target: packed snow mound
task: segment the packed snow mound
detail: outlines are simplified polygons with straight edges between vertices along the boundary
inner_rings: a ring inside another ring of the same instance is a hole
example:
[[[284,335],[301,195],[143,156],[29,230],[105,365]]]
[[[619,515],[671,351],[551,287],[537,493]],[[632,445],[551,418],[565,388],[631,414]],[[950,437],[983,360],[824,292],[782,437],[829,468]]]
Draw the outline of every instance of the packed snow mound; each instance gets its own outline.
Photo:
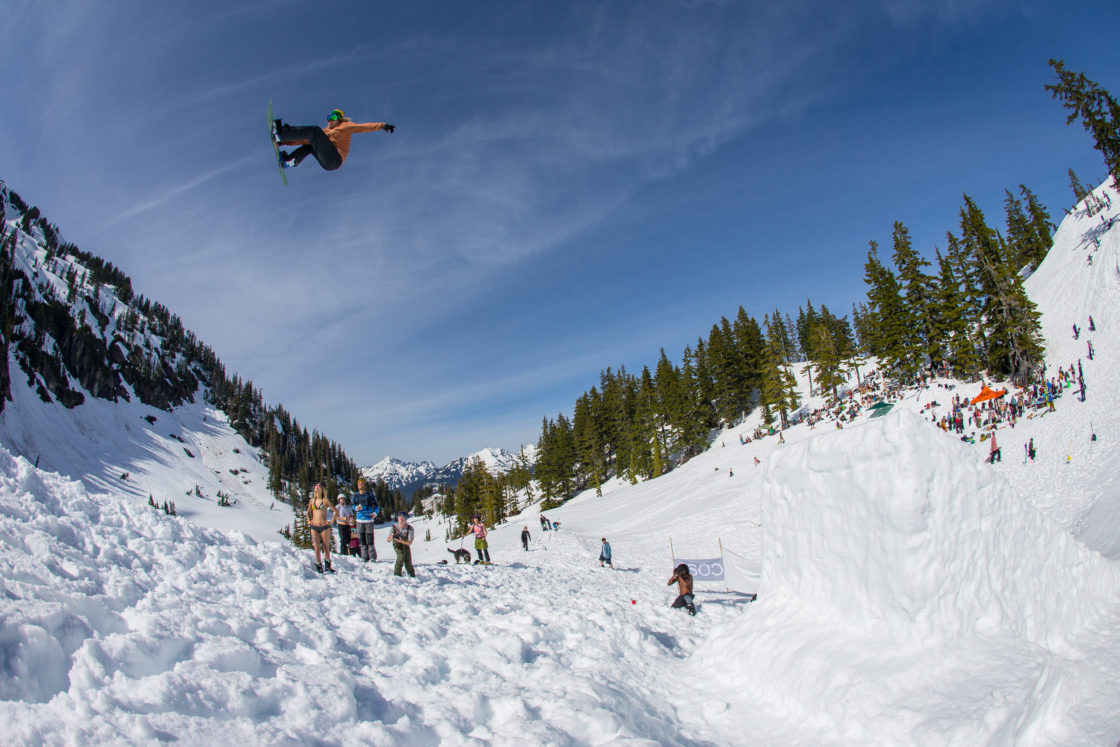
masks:
[[[1120,725],[1115,714],[1120,687],[1091,663],[1104,631],[1114,637],[1120,602],[1120,567],[1079,543],[1019,496],[993,468],[910,411],[900,411],[878,420],[793,443],[774,457],[763,487],[763,573],[758,602],[745,610],[737,622],[716,629],[691,663],[698,675],[710,679],[713,697],[732,688],[749,704],[729,703],[728,718],[767,717],[819,729],[819,741],[864,744],[1095,743]]]
[[[966,448],[905,410],[840,434],[799,442],[773,461],[763,505],[764,547],[761,597],[792,599],[817,610],[828,606],[830,615],[902,646],[927,647],[986,631],[1007,630],[1037,645],[1055,646],[1100,614],[1104,603],[1114,601],[1120,581],[1116,566],[1083,546],[1021,498],[986,464],[970,459]],[[1040,589],[1060,589],[1062,593],[1040,593]]]

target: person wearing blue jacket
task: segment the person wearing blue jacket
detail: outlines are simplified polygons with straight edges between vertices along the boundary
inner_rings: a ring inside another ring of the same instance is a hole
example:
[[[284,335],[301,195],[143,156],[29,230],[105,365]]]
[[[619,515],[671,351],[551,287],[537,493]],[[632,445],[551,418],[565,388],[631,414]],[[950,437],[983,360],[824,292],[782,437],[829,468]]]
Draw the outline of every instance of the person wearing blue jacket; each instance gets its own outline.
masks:
[[[376,561],[377,557],[374,535],[376,517],[380,510],[380,506],[375,496],[368,489],[368,484],[365,479],[360,478],[357,483],[357,491],[351,498],[355,513],[356,525],[356,531],[359,541],[360,555],[363,561]]]
[[[608,566],[613,569],[611,545],[610,545],[606,538],[602,538],[602,546],[601,553],[599,558],[601,567]]]

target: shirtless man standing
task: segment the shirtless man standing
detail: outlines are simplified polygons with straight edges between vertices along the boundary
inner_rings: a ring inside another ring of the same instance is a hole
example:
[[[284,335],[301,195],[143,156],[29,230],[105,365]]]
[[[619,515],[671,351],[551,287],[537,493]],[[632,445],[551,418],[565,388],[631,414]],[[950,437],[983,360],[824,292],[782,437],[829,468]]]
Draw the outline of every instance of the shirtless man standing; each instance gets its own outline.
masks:
[[[314,487],[312,497],[307,506],[306,512],[307,522],[310,530],[315,559],[315,570],[320,573],[327,572],[334,573],[330,559],[330,552],[332,540],[332,531],[331,520],[327,515],[329,511],[334,516],[334,509],[327,497],[323,486],[317,483]],[[321,551],[324,557],[325,563],[320,562]]]

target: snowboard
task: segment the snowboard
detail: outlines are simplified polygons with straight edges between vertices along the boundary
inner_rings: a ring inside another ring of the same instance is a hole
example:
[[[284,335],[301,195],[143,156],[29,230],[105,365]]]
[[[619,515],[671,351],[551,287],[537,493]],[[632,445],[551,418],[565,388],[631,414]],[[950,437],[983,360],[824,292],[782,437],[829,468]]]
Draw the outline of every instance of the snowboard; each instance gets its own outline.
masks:
[[[267,120],[270,144],[272,144],[276,161],[280,171],[283,184],[286,186],[288,182],[283,163],[280,156],[279,146],[277,144],[273,135],[273,127],[274,117],[272,103],[270,98],[268,105],[267,114]]]

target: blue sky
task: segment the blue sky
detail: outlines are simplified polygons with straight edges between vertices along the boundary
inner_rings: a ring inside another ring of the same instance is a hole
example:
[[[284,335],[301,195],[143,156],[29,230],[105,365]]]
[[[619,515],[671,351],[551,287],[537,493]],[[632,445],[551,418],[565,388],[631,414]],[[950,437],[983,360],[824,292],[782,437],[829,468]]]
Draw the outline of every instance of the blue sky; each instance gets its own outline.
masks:
[[[0,177],[61,227],[65,238],[125,269],[138,291],[170,308],[235,370],[308,426],[337,439],[362,466],[387,455],[440,462],[490,445],[512,449],[537,440],[542,417],[570,410],[606,366],[639,370],[664,348],[671,359],[741,305],[758,318],[776,307],[794,315],[807,298],[840,314],[865,297],[863,264],[869,239],[889,247],[892,221],[902,220],[927,256],[956,226],[962,191],[971,194],[1001,228],[1003,190],[1025,183],[1059,216],[1072,202],[1065,171],[1072,166],[1087,182],[1106,172],[1086,133],[1044,92],[1050,56],[1120,92],[1120,61],[1113,46],[1120,13],[1113,2],[1020,2],[883,0],[842,2],[317,2],[16,2],[3,10]],[[269,98],[287,122],[320,125],[335,106],[357,121],[389,121],[398,132],[356,135],[344,168],[328,174],[308,159],[282,187],[266,137],[264,112]]]

